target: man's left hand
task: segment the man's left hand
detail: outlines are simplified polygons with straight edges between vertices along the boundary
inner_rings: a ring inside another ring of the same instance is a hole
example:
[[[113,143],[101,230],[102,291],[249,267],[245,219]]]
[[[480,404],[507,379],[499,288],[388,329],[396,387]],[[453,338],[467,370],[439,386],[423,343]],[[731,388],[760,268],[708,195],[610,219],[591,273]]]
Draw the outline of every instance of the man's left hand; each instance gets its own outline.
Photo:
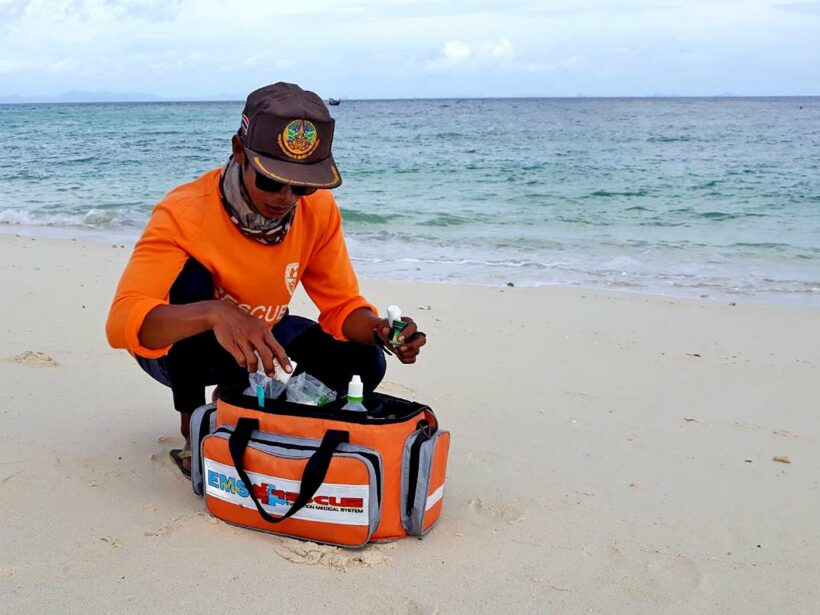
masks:
[[[395,345],[390,342],[391,330],[387,319],[379,319],[378,323],[374,331],[375,335],[384,343],[384,345],[396,355],[402,363],[408,364],[415,363],[421,347],[425,345],[427,341],[426,336],[423,332],[418,331],[416,323],[410,317],[402,317],[402,321],[407,325],[399,335],[398,340],[398,344]]]

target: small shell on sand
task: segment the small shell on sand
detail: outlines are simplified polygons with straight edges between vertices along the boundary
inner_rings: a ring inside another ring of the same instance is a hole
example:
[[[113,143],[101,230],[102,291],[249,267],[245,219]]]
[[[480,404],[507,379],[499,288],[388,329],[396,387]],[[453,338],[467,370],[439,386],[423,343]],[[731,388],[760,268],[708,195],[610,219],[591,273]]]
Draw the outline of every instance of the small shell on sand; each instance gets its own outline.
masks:
[[[786,464],[791,464],[791,459],[787,456],[774,455],[772,459],[773,461]]]
[[[10,361],[16,363],[30,367],[40,368],[49,367],[58,367],[59,365],[57,361],[45,353],[32,351],[26,351],[11,358]]]

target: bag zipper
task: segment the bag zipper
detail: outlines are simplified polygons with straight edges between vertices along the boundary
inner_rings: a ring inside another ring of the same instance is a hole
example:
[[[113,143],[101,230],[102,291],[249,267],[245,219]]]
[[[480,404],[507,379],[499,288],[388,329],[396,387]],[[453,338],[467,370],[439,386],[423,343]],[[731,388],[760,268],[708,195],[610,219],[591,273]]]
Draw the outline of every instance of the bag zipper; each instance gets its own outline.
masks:
[[[259,408],[257,399],[245,395],[238,389],[233,389],[220,394],[220,400],[240,408],[253,410],[268,414],[314,418],[340,421],[357,424],[390,424],[401,423],[409,420],[421,413],[428,412],[434,416],[432,409],[425,405],[382,394],[376,394],[380,399],[402,405],[409,406],[413,409],[406,414],[392,418],[373,417],[361,412],[343,410],[339,407],[328,408],[328,406],[340,405],[340,399],[321,407],[316,407],[280,400],[265,399],[264,407]]]

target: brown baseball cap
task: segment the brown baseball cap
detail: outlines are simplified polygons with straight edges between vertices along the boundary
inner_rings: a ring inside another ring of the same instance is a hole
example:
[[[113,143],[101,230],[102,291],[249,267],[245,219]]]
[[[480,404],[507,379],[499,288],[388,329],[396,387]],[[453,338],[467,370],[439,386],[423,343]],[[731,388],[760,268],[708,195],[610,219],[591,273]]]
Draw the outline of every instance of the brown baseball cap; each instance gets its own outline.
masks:
[[[305,90],[294,84],[280,82],[256,90],[248,96],[243,112],[239,134],[242,140],[249,160],[258,172],[276,181],[293,185],[323,188],[336,188],[343,182],[331,153],[335,122],[321,98],[313,92]]]

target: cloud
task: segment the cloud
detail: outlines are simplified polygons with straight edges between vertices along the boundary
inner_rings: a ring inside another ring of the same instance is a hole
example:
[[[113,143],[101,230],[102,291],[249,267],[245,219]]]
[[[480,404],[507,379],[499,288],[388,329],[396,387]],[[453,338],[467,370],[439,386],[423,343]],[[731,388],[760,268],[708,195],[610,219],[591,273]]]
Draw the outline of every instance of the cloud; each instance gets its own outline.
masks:
[[[76,70],[76,63],[72,60],[65,58],[49,63],[45,68],[46,72],[53,73],[68,73]]]
[[[119,15],[127,17],[134,17],[152,22],[171,21],[177,17],[181,8],[182,0],[105,0],[105,4],[113,8]]]
[[[820,16],[820,2],[805,2],[789,3],[773,5],[772,8],[780,10],[805,14]]]
[[[454,65],[461,64],[468,60],[472,54],[472,51],[470,45],[457,41],[444,43],[443,51],[443,55],[442,59],[445,64]]]
[[[260,53],[247,55],[243,54],[237,56],[235,60],[228,59],[219,65],[218,70],[223,73],[246,70],[260,67],[265,68],[278,69],[292,67],[294,64],[293,60],[283,57],[279,51],[274,51],[268,50]]]
[[[437,71],[460,67],[468,67],[472,68],[508,62],[516,56],[512,43],[507,37],[495,41],[474,46],[462,41],[451,41],[444,44],[437,56],[425,63],[425,69]]]
[[[0,58],[0,74],[10,74],[19,72],[30,68],[30,64],[23,60],[7,58]]]
[[[496,42],[487,44],[482,47],[482,53],[488,57],[510,59],[515,56],[512,43],[508,38],[503,38]]]
[[[820,0],[621,0],[361,0],[310,0],[294,3],[248,0],[238,3],[223,0],[0,0],[0,94],[53,94],[67,90],[143,91],[166,97],[208,97],[216,92],[242,93],[274,80],[288,80],[334,96],[381,98],[430,96],[571,95],[577,92],[614,95],[672,91],[702,95],[727,90],[742,93],[801,93],[820,82],[820,66],[814,53]],[[244,44],[237,44],[238,31]]]
[[[4,0],[0,2],[0,20],[5,23],[18,18],[23,14],[30,3],[30,0]]]
[[[27,10],[30,0],[0,0],[0,33],[13,30],[16,23],[20,20]]]

